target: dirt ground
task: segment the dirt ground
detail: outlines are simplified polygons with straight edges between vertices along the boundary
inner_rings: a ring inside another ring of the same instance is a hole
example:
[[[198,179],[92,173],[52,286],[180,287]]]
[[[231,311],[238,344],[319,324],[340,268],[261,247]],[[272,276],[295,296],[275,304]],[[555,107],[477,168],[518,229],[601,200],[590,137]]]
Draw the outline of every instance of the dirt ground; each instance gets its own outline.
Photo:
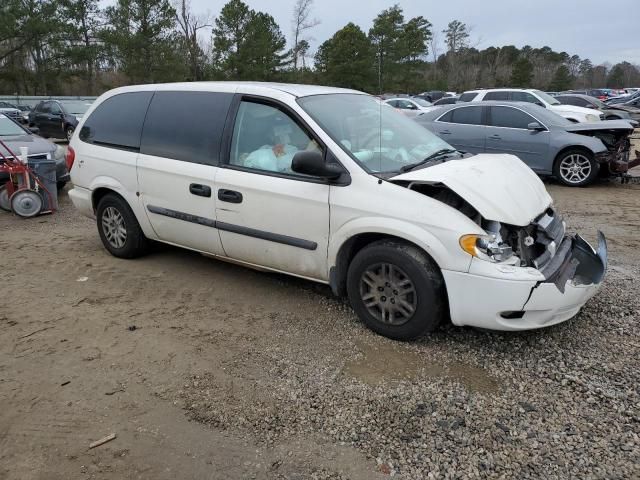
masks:
[[[326,388],[356,389],[387,382],[429,381],[434,389],[454,383],[479,399],[497,396],[509,381],[509,373],[490,369],[491,359],[457,358],[448,346],[469,343],[479,352],[485,333],[447,327],[432,338],[416,343],[391,342],[367,331],[344,304],[332,298],[327,287],[272,274],[260,273],[174,248],[163,248],[144,258],[132,261],[113,258],[103,249],[93,221],[78,216],[63,191],[59,213],[25,221],[0,211],[0,255],[2,267],[0,290],[0,479],[158,479],[331,478],[372,479],[385,477],[390,473],[364,441],[356,441],[332,428],[330,420],[320,426],[302,416],[293,424],[276,420],[309,400],[298,389],[285,387],[298,379],[309,388],[325,389],[326,378],[345,385],[326,384]],[[548,188],[572,228],[593,242],[598,228],[608,236],[612,269],[622,275],[636,270],[640,264],[640,186],[604,181],[587,189],[569,189],[550,182]],[[563,330],[562,326],[537,335],[537,339],[573,335],[581,329]],[[89,444],[113,432],[117,439],[90,450]],[[516,352],[519,341],[503,335],[508,347]]]

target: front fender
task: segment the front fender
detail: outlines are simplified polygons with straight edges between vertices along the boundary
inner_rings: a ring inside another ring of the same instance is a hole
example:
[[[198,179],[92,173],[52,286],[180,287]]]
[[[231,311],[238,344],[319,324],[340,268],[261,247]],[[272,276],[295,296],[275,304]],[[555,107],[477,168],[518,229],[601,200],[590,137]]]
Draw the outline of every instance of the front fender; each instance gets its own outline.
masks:
[[[396,237],[411,242],[429,254],[441,269],[465,272],[469,269],[472,257],[459,247],[459,233],[441,228],[432,227],[428,230],[417,224],[403,220],[387,217],[360,217],[344,224],[332,234],[328,248],[328,264],[330,268],[336,265],[339,250],[349,239],[357,235],[367,233],[377,233]],[[438,230],[438,236],[434,235],[430,230]]]

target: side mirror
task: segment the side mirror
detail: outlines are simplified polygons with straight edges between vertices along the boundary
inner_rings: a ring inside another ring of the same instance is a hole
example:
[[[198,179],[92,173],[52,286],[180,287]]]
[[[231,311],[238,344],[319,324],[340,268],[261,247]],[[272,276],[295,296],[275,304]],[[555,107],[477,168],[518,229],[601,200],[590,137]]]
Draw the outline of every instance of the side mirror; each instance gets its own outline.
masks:
[[[527,125],[528,130],[537,131],[544,131],[547,129],[538,122],[532,122]]]
[[[333,180],[339,178],[344,172],[343,168],[336,164],[332,164],[326,163],[322,153],[315,151],[299,151],[293,156],[291,169],[297,173]]]
[[[535,102],[535,104],[543,108],[546,108],[545,104],[541,102]]]
[[[32,134],[37,135],[41,132],[40,131],[39,128],[34,126],[35,127],[29,127],[28,129]]]

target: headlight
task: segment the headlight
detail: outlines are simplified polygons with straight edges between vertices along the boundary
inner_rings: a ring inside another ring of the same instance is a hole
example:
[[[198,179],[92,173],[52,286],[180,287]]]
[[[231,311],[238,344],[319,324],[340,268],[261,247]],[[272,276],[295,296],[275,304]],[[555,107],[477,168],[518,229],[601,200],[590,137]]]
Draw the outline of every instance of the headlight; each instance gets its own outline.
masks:
[[[62,146],[58,145],[56,145],[56,149],[54,153],[54,158],[55,160],[59,160],[64,159],[66,152],[66,151]]]
[[[591,114],[587,114],[586,117],[587,122],[594,122],[599,121],[599,116]]]
[[[508,260],[513,256],[513,252],[512,248],[504,243],[494,234],[478,235],[472,234],[462,236],[459,241],[460,245],[464,251],[477,258],[488,261],[497,262],[502,262]]]

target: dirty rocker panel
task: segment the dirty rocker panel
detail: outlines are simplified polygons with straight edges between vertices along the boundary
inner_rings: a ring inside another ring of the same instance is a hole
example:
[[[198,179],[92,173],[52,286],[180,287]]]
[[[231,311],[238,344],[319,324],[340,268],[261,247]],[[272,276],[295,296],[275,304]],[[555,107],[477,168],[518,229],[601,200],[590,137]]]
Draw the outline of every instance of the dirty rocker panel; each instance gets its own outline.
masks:
[[[152,205],[148,205],[147,208],[151,213],[162,215],[179,220],[190,222],[229,232],[292,246],[308,250],[316,250],[317,246],[316,242],[289,236],[250,228],[221,222],[211,219]]]

